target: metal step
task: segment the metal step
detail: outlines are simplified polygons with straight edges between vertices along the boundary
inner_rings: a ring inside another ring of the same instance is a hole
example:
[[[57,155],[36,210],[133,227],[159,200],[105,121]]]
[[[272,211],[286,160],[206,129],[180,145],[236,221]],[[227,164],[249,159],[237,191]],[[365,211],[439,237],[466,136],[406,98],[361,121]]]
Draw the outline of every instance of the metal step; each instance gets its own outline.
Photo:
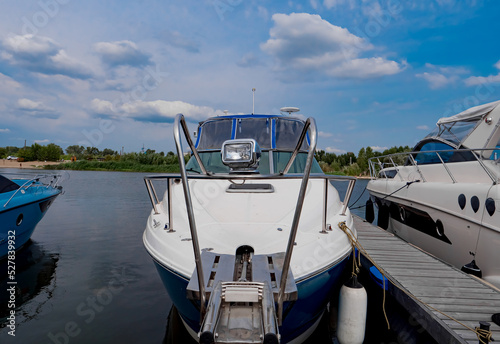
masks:
[[[247,261],[242,261],[234,255],[218,254],[204,250],[201,254],[206,296],[209,300],[206,313],[199,333],[200,343],[206,344],[213,343],[249,343],[278,344],[280,339],[275,304],[278,299],[284,253],[280,253],[269,255],[251,255]],[[193,300],[200,300],[200,295],[196,270],[194,271],[187,288],[187,297]],[[285,301],[292,301],[297,299],[297,291],[292,272],[289,270],[285,292]]]
[[[224,254],[220,254],[204,250],[201,254],[205,287],[206,299],[208,300],[213,290],[216,286],[218,282],[227,282],[234,281],[235,255]],[[259,282],[267,282],[273,294],[274,301],[278,303],[278,296],[285,253],[281,252],[267,255],[253,255],[252,260],[251,277],[248,281]],[[289,268],[285,290],[284,301],[296,301],[298,296],[296,286],[292,271]],[[194,300],[200,300],[198,280],[196,269],[192,275],[187,288],[187,298]]]
[[[279,334],[273,297],[267,283],[245,282],[219,282],[211,295],[207,308],[207,312],[200,331],[200,343],[252,343],[279,343]]]

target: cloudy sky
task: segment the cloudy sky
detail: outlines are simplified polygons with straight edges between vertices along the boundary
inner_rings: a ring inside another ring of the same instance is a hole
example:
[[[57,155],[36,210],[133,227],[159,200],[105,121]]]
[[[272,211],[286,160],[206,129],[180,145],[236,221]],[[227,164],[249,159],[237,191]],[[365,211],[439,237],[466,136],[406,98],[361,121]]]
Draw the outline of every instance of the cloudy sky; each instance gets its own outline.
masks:
[[[137,152],[143,147],[163,151],[173,150],[172,119],[179,112],[183,113],[194,128],[199,120],[228,111],[232,113],[252,113],[252,88],[255,88],[255,113],[279,113],[279,108],[285,106],[300,107],[302,115],[315,117],[320,130],[319,148],[335,153],[358,152],[360,148],[368,146],[380,149],[397,145],[413,145],[433,128],[438,118],[454,114],[472,106],[500,99],[500,47],[498,35],[500,31],[500,2],[493,0],[318,0],[296,1],[232,0],[146,0],[142,1],[4,0],[0,2],[0,146],[55,143],[64,148],[75,144]]]

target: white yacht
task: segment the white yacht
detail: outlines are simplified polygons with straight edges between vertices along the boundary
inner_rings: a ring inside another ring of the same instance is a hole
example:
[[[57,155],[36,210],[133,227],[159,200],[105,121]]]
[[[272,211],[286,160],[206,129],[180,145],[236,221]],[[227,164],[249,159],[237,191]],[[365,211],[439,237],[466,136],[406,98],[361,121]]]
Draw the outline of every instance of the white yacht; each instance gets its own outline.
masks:
[[[196,144],[191,139],[183,115],[178,115],[174,123],[174,132],[180,167],[180,174],[159,175],[145,178],[153,208],[149,216],[143,238],[146,249],[151,256],[168,293],[188,332],[201,343],[299,343],[305,340],[316,328],[351,253],[351,245],[347,236],[339,227],[339,223],[345,223],[356,234],[347,204],[356,179],[324,175],[314,157],[317,133],[314,119],[303,120],[289,115],[260,115],[252,114],[212,117],[198,124]],[[349,183],[347,194],[343,200],[329,181],[339,178]],[[181,128],[193,154],[185,167],[181,142]],[[156,190],[160,183],[166,191],[162,198],[158,198]],[[293,108],[284,108],[284,112],[294,112]]]
[[[500,259],[498,253],[500,246],[500,149],[500,100],[471,108],[456,115],[438,120],[436,128],[415,146],[413,152],[370,158],[370,170],[372,178],[367,187],[371,196],[371,200],[378,208],[378,224],[394,234],[467,272],[472,273],[500,287]]]

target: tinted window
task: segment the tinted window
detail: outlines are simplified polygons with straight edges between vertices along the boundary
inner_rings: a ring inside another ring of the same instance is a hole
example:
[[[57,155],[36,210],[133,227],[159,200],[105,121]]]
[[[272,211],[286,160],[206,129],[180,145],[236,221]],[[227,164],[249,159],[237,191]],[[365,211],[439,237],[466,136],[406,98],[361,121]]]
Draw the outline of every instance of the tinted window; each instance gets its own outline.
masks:
[[[271,128],[270,119],[257,119],[248,118],[244,119],[237,119],[236,138],[238,139],[251,138],[256,140],[259,145],[261,149],[271,149]]]
[[[17,190],[19,187],[19,185],[11,181],[11,180],[0,175],[0,193],[11,192],[9,191]]]
[[[200,140],[197,149],[199,150],[216,149],[220,150],[224,141],[231,139],[232,120],[216,120],[204,123],[201,129]]]
[[[435,141],[431,141],[424,144],[418,150],[422,152],[415,155],[414,154],[414,158],[419,165],[428,164],[432,164],[441,163],[440,157],[446,163],[465,161],[470,161],[475,159],[472,153],[468,151],[457,151],[452,147],[444,143]],[[444,150],[451,150],[453,151],[440,152]],[[430,152],[424,152],[426,151],[432,151]],[[440,151],[437,153],[434,151]]]
[[[283,119],[276,119],[276,149],[283,150],[294,150],[304,126],[303,122],[295,120]],[[304,143],[301,148],[303,150],[307,150],[307,140],[304,140]]]

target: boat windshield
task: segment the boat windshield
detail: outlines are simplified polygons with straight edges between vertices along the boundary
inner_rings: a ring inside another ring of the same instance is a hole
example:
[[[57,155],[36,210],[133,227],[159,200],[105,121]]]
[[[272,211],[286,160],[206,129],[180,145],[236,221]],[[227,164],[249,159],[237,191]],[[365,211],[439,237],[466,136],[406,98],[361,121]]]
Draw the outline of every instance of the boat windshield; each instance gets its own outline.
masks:
[[[197,151],[202,152],[208,150],[220,150],[224,141],[231,139],[239,139],[250,138],[256,140],[262,150],[274,149],[283,150],[293,150],[302,131],[304,126],[304,122],[296,118],[267,117],[249,116],[243,116],[240,118],[235,118],[227,117],[210,119],[200,124],[198,131],[199,136],[196,145]],[[307,152],[308,145],[306,141],[300,149]]]
[[[458,121],[447,123],[443,123],[439,124],[433,131],[426,136],[426,138],[439,138],[455,145],[458,147],[468,136],[475,128],[478,125],[481,118],[467,119],[469,120]]]
[[[250,116],[213,118],[201,123],[198,129],[198,141],[195,145],[202,161],[207,170],[214,173],[229,173],[229,168],[222,163],[220,150],[224,141],[232,139],[239,139],[250,138],[256,140],[262,151],[258,171],[262,174],[268,174],[277,173],[283,170],[290,158],[304,127],[304,121],[291,117],[273,117],[254,115]],[[308,144],[306,139],[288,173],[303,173],[307,157]],[[201,169],[193,156],[186,165],[187,172],[201,173]],[[315,159],[310,173],[323,173],[319,165]]]
[[[19,185],[15,183],[9,179],[5,177],[0,175],[0,193],[4,193],[16,190],[19,188]]]

